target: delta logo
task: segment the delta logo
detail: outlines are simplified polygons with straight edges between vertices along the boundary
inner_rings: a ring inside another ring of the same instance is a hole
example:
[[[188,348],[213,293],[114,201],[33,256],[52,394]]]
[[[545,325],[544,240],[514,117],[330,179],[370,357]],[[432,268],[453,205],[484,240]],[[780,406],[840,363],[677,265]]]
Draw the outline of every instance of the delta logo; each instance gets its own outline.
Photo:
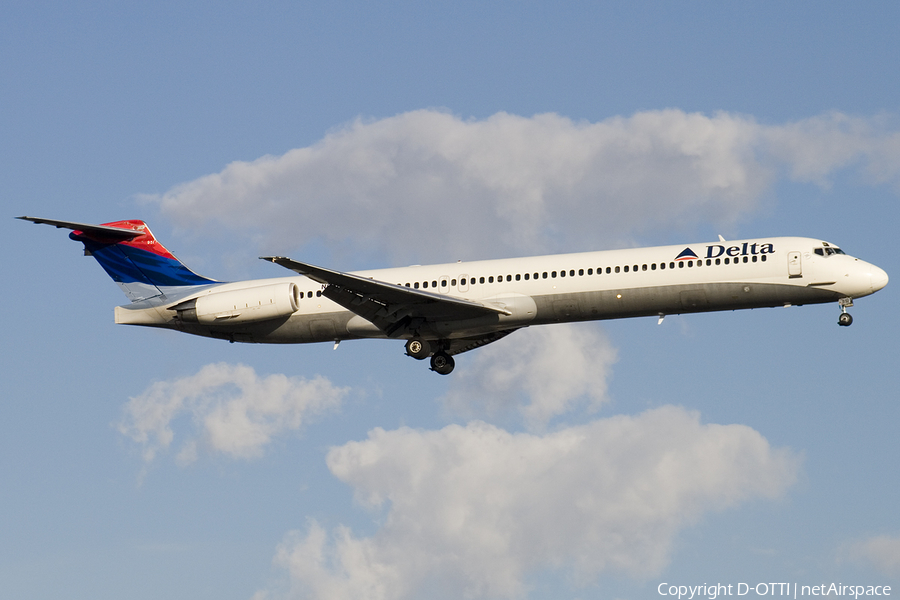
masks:
[[[706,259],[717,258],[722,256],[733,257],[752,255],[756,255],[773,254],[775,252],[773,243],[761,243],[742,242],[741,245],[735,245],[728,247],[721,245],[712,245],[706,246]],[[690,247],[687,247],[674,258],[675,262],[701,259]]]
[[[681,253],[679,253],[675,259],[675,261],[695,260],[699,258],[695,252],[688,247],[684,249]]]
[[[717,258],[723,256],[731,257],[773,254],[775,252],[773,243],[742,242],[741,245],[734,245],[726,248],[724,245],[713,245],[707,246],[707,253],[705,258]]]

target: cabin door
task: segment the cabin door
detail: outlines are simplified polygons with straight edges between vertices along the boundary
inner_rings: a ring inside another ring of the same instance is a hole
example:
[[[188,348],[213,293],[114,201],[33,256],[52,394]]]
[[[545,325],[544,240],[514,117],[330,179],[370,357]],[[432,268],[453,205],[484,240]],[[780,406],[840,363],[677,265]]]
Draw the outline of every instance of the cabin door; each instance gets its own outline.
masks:
[[[801,252],[798,251],[788,252],[788,266],[789,278],[802,277]]]

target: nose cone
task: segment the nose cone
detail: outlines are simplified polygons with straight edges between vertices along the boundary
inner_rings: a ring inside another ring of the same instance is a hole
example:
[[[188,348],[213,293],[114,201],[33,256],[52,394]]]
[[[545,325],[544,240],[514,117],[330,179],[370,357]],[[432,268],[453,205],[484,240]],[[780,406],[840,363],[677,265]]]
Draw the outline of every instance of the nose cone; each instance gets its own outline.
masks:
[[[870,276],[872,291],[875,292],[883,288],[887,285],[889,278],[885,271],[873,265],[871,265]]]

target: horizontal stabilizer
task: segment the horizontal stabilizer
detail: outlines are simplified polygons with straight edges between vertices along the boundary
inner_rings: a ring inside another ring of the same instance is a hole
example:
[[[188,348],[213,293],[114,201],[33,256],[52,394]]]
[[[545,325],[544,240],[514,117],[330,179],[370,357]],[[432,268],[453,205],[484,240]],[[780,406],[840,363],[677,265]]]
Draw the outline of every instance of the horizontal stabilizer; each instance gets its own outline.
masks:
[[[140,231],[129,229],[125,229],[103,225],[95,225],[73,222],[45,219],[25,216],[15,218],[32,222],[36,224],[45,224],[80,232],[94,238],[98,238],[111,241],[123,241],[132,239],[144,235],[144,231]]]

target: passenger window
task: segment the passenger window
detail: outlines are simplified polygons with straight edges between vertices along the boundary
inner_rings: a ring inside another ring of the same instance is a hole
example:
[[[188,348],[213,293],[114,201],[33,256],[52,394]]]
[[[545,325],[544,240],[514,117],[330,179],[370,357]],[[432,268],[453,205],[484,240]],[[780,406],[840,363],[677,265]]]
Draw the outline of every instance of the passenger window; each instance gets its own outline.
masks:
[[[509,282],[512,280],[512,276],[511,275],[507,275],[506,277],[506,281]]]
[[[575,272],[574,270],[570,270],[569,275],[571,276],[575,276]]]
[[[678,265],[679,268],[684,268],[684,262],[679,262]]]
[[[757,262],[758,258],[756,255],[753,255],[752,258],[752,262]]]
[[[721,259],[717,258],[716,260],[715,258],[715,263],[716,265],[720,265],[721,263]]]
[[[414,288],[417,289],[420,287],[419,284],[419,282],[415,282],[414,284]]]
[[[428,288],[428,282],[426,281],[422,283],[422,287],[424,288]]]
[[[729,258],[725,258],[724,260],[724,264],[726,265],[730,264],[730,260]]]
[[[447,287],[448,283],[447,280],[443,279],[445,280],[441,280],[441,287]]]
[[[628,273],[629,271],[629,267],[630,266],[626,265],[624,267],[624,272]]]
[[[747,256],[744,256],[742,262],[744,263],[748,263],[749,260]]]
[[[321,297],[322,293],[321,291],[317,291],[316,294],[317,297]]]
[[[528,279],[529,281],[530,275],[529,273],[525,273],[524,275],[524,279],[527,281]]]
[[[665,270],[666,268],[666,263],[660,263],[660,268],[661,270]]]
[[[762,255],[761,257],[761,261],[764,262],[767,260],[767,256],[766,255]]]
[[[495,277],[491,276],[488,279],[489,284],[494,282],[494,278]]]
[[[548,274],[547,272],[543,272],[542,277],[544,279],[548,278]]]
[[[712,262],[711,259],[706,259],[706,266],[711,266]]]
[[[516,274],[515,276],[515,280],[518,281],[520,281],[520,274]],[[526,276],[527,278],[527,273]]]
[[[579,269],[579,273],[578,271],[579,276],[583,276],[584,274],[584,269]]]
[[[593,273],[592,267],[587,270],[587,275],[592,275]],[[599,275],[599,270],[598,273]]]
[[[484,284],[485,282],[485,276],[484,278],[483,276],[479,278],[479,283]]]
[[[454,287],[457,285],[457,281],[456,279],[452,279],[450,285]]]
[[[642,271],[646,271],[648,270],[648,266],[647,264],[643,264],[642,267]]]
[[[615,272],[618,273],[620,272],[620,267],[618,266],[615,267]],[[609,272],[609,268],[607,268],[607,272]]]
[[[606,273],[609,274],[611,273],[611,267],[606,267]],[[616,267],[616,272],[618,272],[618,267]]]

